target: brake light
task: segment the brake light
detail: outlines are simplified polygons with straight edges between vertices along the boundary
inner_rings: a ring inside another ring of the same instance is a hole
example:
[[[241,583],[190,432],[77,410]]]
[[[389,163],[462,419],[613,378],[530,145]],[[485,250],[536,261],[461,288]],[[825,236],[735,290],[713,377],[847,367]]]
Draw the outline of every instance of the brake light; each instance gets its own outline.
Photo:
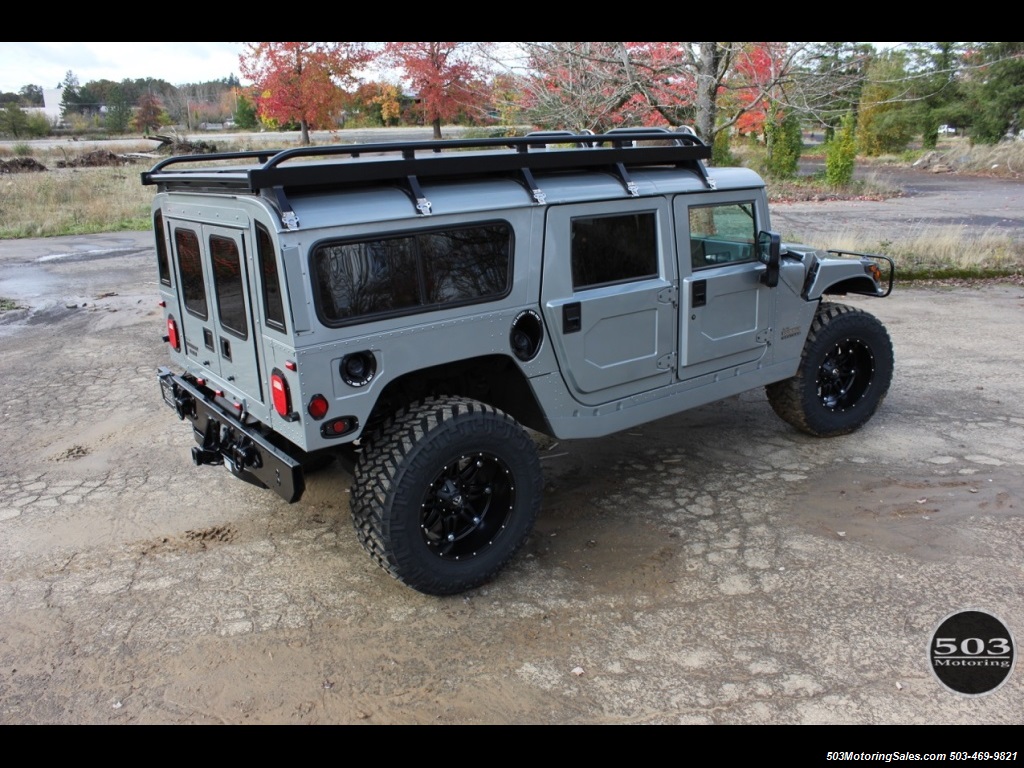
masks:
[[[271,378],[271,385],[273,405],[277,413],[281,416],[286,418],[290,416],[292,411],[291,404],[290,389],[283,373],[276,368],[272,373]]]
[[[322,395],[317,394],[313,397],[310,402],[307,409],[308,413],[314,420],[319,421],[325,418],[329,410],[329,404],[326,398]]]
[[[167,320],[168,340],[170,344],[176,352],[180,352],[181,348],[177,324],[173,317],[169,316]]]

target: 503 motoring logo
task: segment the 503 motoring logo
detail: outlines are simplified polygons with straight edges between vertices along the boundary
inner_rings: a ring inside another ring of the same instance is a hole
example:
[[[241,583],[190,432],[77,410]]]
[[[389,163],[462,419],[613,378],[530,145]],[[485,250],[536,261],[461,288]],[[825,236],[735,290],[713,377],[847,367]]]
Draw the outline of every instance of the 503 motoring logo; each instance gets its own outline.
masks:
[[[951,691],[970,696],[979,696],[994,692],[1004,684],[1014,669],[1016,657],[1015,644],[1009,629],[998,617],[980,610],[969,610],[948,615],[939,625],[933,634],[929,649],[929,663],[939,682]]]

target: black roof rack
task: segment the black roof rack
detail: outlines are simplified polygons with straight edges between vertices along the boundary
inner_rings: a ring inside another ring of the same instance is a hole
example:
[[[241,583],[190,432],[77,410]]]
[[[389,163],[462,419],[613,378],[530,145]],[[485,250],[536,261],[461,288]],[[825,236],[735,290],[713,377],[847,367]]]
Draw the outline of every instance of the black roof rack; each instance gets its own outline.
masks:
[[[711,149],[691,132],[652,128],[618,130],[599,135],[562,132],[539,132],[525,137],[343,145],[172,157],[162,161],[141,176],[143,185],[156,185],[162,190],[273,192],[282,208],[282,219],[291,228],[287,192],[379,182],[397,182],[408,192],[420,214],[431,215],[431,205],[422,192],[420,180],[494,175],[515,177],[539,205],[546,199],[533,174],[540,172],[605,169],[620,179],[626,193],[636,196],[638,192],[626,169],[670,165],[692,169],[708,187],[712,186],[702,162],[711,157]]]

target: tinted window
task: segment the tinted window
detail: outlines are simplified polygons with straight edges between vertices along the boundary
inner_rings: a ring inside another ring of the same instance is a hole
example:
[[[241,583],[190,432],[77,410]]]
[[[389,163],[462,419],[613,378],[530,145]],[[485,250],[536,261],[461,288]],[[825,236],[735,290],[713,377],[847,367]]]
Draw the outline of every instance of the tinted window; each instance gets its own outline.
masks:
[[[284,306],[275,250],[269,233],[262,225],[257,225],[257,250],[262,278],[262,284],[264,311],[264,318],[267,325],[281,331],[286,331]]]
[[[156,250],[158,262],[159,279],[161,283],[167,286],[171,286],[171,273],[169,257],[166,245],[162,213],[161,211],[156,211],[154,218],[154,229],[156,241]]]
[[[578,290],[607,284],[658,277],[657,227],[654,212],[631,215],[572,219],[572,268],[574,289]]]
[[[193,231],[185,229],[177,229],[175,233],[175,246],[178,260],[181,283],[182,293],[187,311],[205,321],[208,317],[208,310],[198,236]]]
[[[512,250],[511,230],[506,224],[423,232],[396,237],[321,245],[312,255],[320,309],[327,322],[342,322],[362,316],[399,312],[480,301],[501,296],[508,291]]]
[[[240,254],[235,240],[219,236],[211,236],[209,243],[220,324],[226,330],[243,339],[247,338],[248,332]]]

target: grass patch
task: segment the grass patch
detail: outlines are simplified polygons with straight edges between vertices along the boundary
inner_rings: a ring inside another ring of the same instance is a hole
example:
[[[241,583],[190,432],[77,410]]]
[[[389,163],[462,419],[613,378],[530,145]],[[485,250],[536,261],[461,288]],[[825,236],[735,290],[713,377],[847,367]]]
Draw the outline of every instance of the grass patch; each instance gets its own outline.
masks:
[[[839,188],[827,185],[821,175],[781,179],[768,178],[766,182],[770,202],[809,202],[851,200],[884,200],[900,196],[902,191],[897,187],[872,177],[854,180],[850,185]]]
[[[140,171],[131,167],[121,168],[96,168],[53,170],[43,173],[8,174],[0,178],[0,239],[86,234],[120,231],[141,231],[151,227],[150,208],[155,188],[141,186]]]
[[[811,240],[810,245],[821,248],[832,248],[884,254],[894,259],[897,267],[897,276],[902,280],[999,277],[1024,274],[1024,247],[1004,231],[990,230],[979,235],[969,233],[964,227],[937,227],[913,229],[904,237],[885,240],[874,239],[866,232],[840,232],[825,242]]]
[[[1024,175],[1024,141],[1008,141],[993,145],[972,145],[965,139],[958,139],[949,146],[940,145],[938,153],[943,163],[961,172],[1013,177]]]
[[[21,308],[14,300],[0,297],[0,312],[12,311]]]

